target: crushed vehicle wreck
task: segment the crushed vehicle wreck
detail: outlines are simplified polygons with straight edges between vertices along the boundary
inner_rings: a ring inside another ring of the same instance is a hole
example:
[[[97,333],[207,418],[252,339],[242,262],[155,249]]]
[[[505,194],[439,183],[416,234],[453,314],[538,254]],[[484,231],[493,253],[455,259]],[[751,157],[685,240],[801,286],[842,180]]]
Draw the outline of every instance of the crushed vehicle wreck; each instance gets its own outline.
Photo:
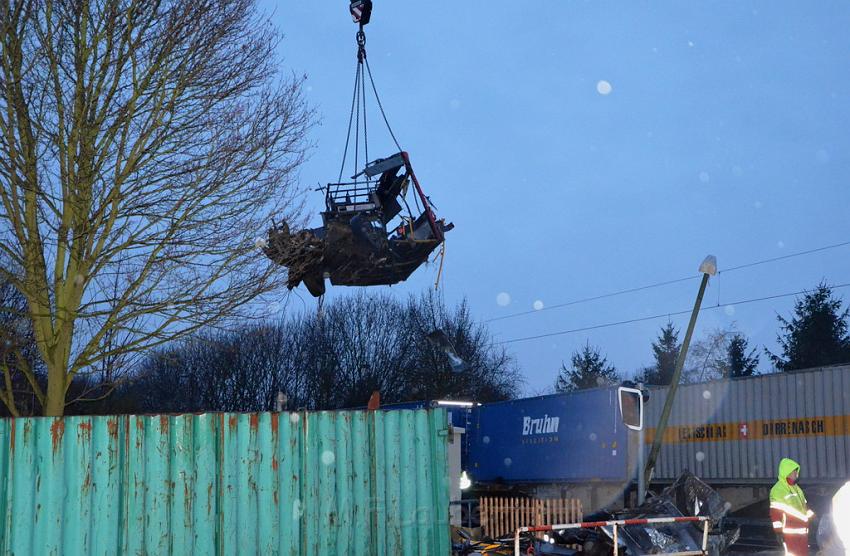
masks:
[[[452,229],[453,225],[437,218],[414,173],[408,154],[403,151],[389,157],[371,162],[349,182],[328,184],[325,189],[325,209],[321,214],[323,223],[320,227],[293,232],[285,222],[272,227],[264,252],[273,261],[288,268],[287,286],[291,290],[303,282],[313,296],[322,296],[325,291],[324,279],[328,277],[333,285],[363,286],[396,284],[408,278],[444,240],[444,233]],[[416,210],[410,209],[409,193]],[[409,192],[411,182],[415,191]]]
[[[708,532],[706,552],[711,555],[723,554],[738,539],[739,531],[737,527],[728,527],[723,523],[729,507],[715,491],[691,473],[685,472],[670,486],[659,495],[649,499],[642,505],[635,508],[612,511],[604,510],[584,518],[585,522],[662,518],[693,517],[708,517],[712,527]],[[651,526],[638,524],[621,526],[617,537],[618,551],[629,555],[701,552],[705,532],[701,523],[670,523]],[[601,556],[613,553],[614,534],[610,525],[596,528],[572,529],[553,532],[557,544],[580,545],[588,556]]]

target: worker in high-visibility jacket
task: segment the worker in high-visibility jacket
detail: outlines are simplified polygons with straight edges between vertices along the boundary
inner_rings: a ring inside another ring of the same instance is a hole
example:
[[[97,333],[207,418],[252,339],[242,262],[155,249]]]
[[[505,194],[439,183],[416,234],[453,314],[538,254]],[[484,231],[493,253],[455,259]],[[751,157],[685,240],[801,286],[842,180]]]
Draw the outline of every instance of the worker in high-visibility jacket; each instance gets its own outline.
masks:
[[[806,499],[802,490],[797,483],[799,477],[800,465],[791,459],[785,458],[779,462],[778,481],[772,488],[770,494],[770,514],[774,530],[782,539],[786,555],[801,556],[808,556],[808,544],[809,522],[814,514],[808,507]]]

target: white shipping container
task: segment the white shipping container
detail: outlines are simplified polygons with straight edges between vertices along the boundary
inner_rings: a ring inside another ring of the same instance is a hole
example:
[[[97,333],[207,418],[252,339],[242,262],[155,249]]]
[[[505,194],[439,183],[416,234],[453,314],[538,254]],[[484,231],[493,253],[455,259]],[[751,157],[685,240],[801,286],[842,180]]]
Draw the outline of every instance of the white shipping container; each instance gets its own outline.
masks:
[[[790,457],[801,464],[801,480],[807,484],[844,482],[850,479],[850,365],[822,368],[679,386],[654,475],[655,480],[672,480],[686,469],[713,483],[745,484],[770,482],[776,479],[778,462],[784,457]],[[647,407],[647,454],[669,389],[651,388],[651,397]]]

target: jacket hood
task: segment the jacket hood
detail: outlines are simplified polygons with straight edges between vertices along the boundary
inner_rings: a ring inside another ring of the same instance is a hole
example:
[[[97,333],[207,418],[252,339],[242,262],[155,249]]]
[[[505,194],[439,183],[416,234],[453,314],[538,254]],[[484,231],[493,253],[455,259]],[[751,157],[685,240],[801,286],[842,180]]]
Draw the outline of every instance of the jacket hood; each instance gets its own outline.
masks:
[[[787,477],[795,470],[800,470],[800,465],[796,462],[789,458],[784,458],[779,462],[778,475],[780,481],[787,482]]]

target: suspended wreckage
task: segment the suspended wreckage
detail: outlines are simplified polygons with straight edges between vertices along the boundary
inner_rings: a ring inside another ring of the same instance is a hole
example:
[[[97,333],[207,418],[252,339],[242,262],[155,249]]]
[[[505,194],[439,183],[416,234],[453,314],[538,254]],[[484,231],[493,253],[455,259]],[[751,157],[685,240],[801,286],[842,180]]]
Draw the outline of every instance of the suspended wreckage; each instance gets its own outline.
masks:
[[[325,210],[322,214],[323,226],[292,233],[285,222],[269,230],[269,241],[264,250],[269,259],[289,268],[287,287],[291,289],[303,282],[313,296],[322,296],[325,291],[324,279],[329,278],[332,284],[354,286],[389,285],[406,280],[444,240],[444,233],[454,226],[437,219],[416,178],[406,152],[401,152],[384,159],[379,159],[367,165],[361,174],[371,179],[358,183],[356,175],[353,182],[328,184],[325,190]],[[411,180],[415,188],[414,202],[418,210],[413,213],[407,199]],[[407,214],[402,214],[402,202]]]
[[[378,96],[366,55],[364,26],[369,22],[372,11],[372,0],[352,0],[349,10],[355,22],[359,24],[357,35],[357,71],[342,166],[345,167],[349,145],[354,138],[354,174],[349,182],[342,182],[342,169],[337,183],[329,183],[325,188],[325,210],[321,213],[323,226],[293,232],[285,221],[273,226],[263,250],[271,260],[288,268],[288,288],[293,289],[303,282],[311,294],[318,297],[325,293],[325,278],[335,285],[363,286],[396,284],[407,279],[444,240],[444,234],[453,228],[453,224],[437,219],[429,199],[424,193],[414,172],[407,152],[402,150],[391,129]],[[395,154],[369,162],[366,126],[366,75],[388,130],[399,152]],[[367,163],[361,171],[357,159],[360,150],[361,120],[363,146]],[[410,207],[409,196],[416,210]],[[352,123],[356,126],[352,135]]]

